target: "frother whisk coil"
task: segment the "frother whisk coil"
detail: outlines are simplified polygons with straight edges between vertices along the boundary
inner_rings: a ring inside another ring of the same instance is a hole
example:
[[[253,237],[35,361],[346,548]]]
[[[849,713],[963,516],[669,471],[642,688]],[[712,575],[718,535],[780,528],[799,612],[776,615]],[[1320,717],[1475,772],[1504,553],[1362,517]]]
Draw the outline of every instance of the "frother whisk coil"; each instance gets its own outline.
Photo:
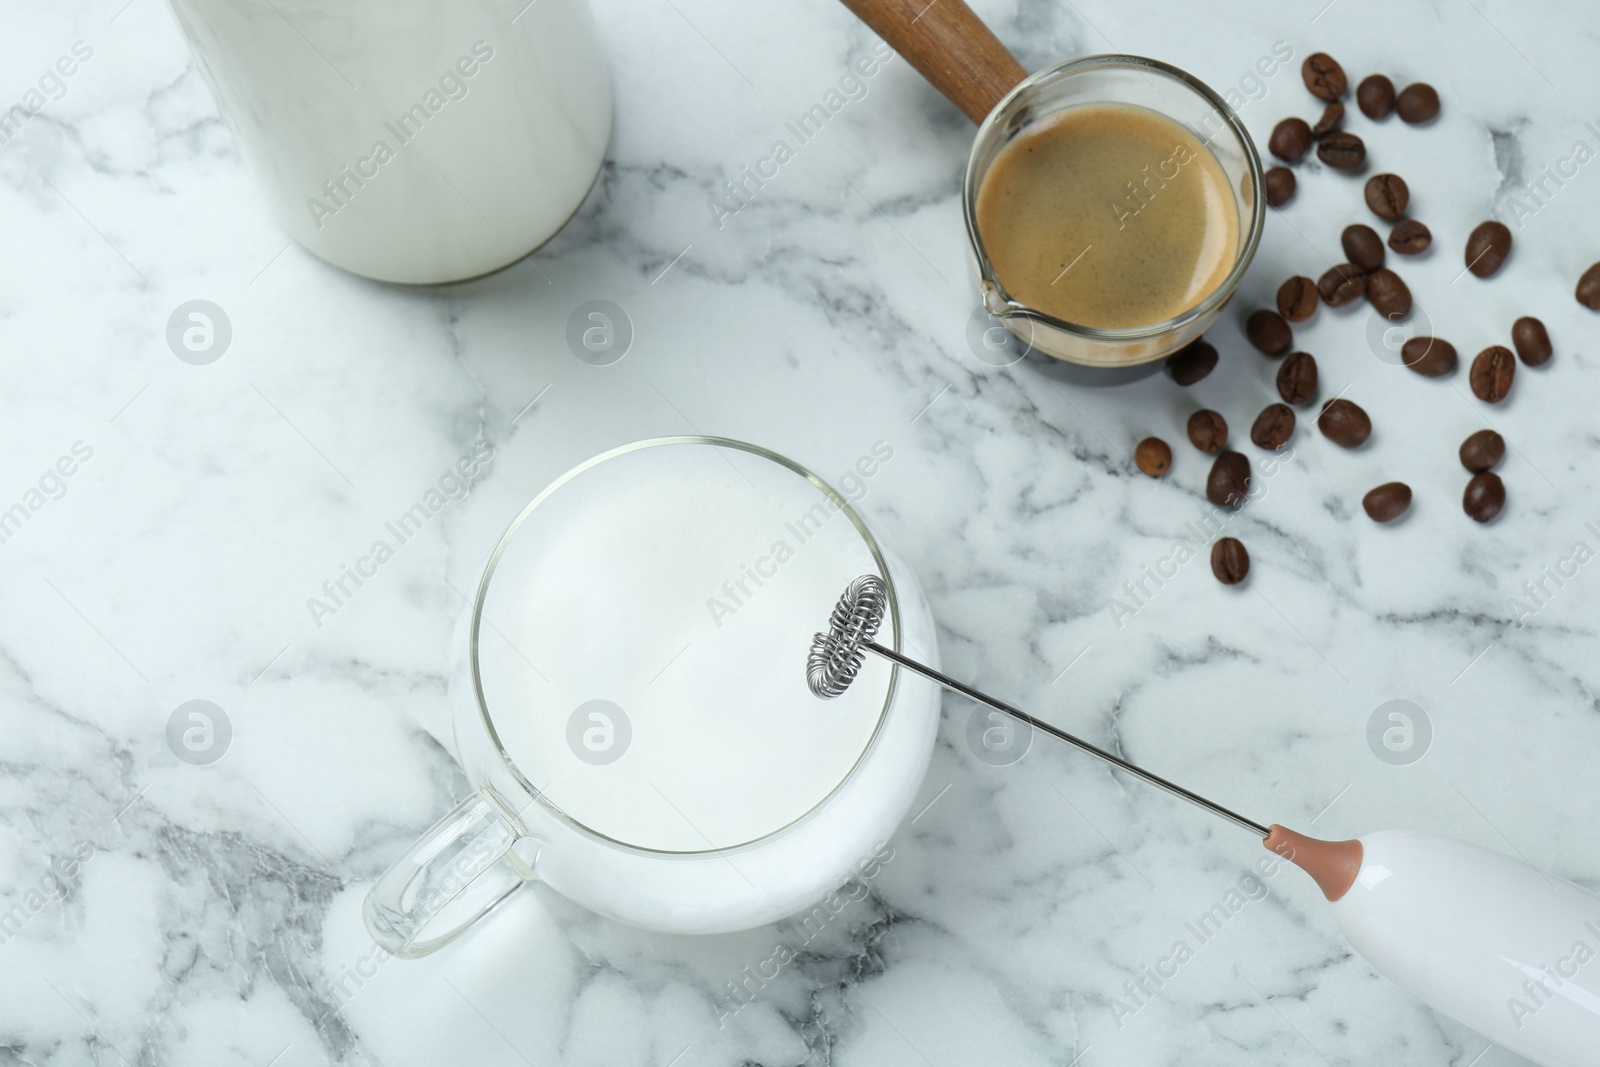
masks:
[[[819,697],[829,699],[842,695],[855,679],[864,661],[864,646],[871,642],[882,622],[887,606],[887,592],[882,580],[874,575],[864,575],[851,582],[831,613],[829,632],[814,635],[807,663],[807,679],[810,690]]]

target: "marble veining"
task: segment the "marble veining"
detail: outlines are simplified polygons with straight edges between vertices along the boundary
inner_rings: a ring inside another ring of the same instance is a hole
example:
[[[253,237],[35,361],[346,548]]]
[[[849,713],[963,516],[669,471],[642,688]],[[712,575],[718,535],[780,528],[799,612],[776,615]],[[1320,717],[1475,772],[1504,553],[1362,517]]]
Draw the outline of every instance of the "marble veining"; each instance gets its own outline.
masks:
[[[359,917],[366,888],[403,847],[470,788],[454,757],[449,688],[457,620],[495,538],[532,494],[577,460],[633,438],[699,431],[755,440],[830,473],[882,439],[895,450],[863,500],[929,589],[946,669],[1248,814],[1332,837],[1405,826],[1475,841],[1600,888],[1592,835],[1600,713],[1594,566],[1574,546],[1600,547],[1597,321],[1571,299],[1577,275],[1600,255],[1600,164],[1536,184],[1595,134],[1600,16],[1586,3],[1224,5],[984,2],[976,6],[1030,69],[1087,50],[1154,54],[1246,96],[1240,113],[1260,145],[1281,116],[1319,114],[1297,71],[1309,51],[1439,88],[1444,116],[1426,130],[1350,117],[1379,168],[1404,174],[1436,248],[1401,266],[1424,321],[1469,358],[1526,313],[1545,319],[1556,353],[1545,369],[1520,368],[1510,401],[1487,410],[1455,379],[1424,381],[1376,356],[1366,306],[1320,313],[1296,337],[1321,362],[1325,397],[1344,390],[1373,414],[1374,441],[1347,454],[1303,424],[1265,496],[1226,523],[1253,555],[1250,587],[1219,587],[1201,550],[1158,584],[1145,576],[1207,517],[1203,464],[1182,433],[1196,405],[1223,411],[1239,439],[1273,394],[1273,365],[1246,345],[1241,322],[1291,274],[1326,270],[1348,221],[1370,221],[1357,180],[1307,162],[1231,310],[1211,333],[1222,364],[1187,391],[1159,372],[1098,378],[1032,359],[1001,367],[974,348],[958,184],[973,129],[896,57],[803,144],[785,131],[877,43],[841,6],[595,0],[618,107],[608,159],[580,214],[543,249],[503,273],[447,289],[397,290],[339,273],[296,247],[275,224],[163,2],[78,0],[13,11],[0,102],[11,105],[80,40],[93,54],[0,148],[7,254],[0,269],[0,357],[6,362],[0,507],[38,490],[44,499],[0,549],[0,1064],[647,1064],[659,1067],[887,1064],[1516,1064],[1519,1060],[1390,986],[1345,945],[1310,881],[1291,869],[1264,873],[1254,840],[1040,739],[1009,765],[984,760],[968,741],[974,709],[948,696],[932,770],[870,889],[810,936],[793,923],[710,939],[652,935],[604,921],[536,885],[450,950],[418,962],[376,959]],[[461,455],[482,444],[494,461],[356,596],[318,624],[305,602]],[[1459,440],[1487,424],[1507,436],[1507,513],[1482,529],[1460,514]],[[598,367],[568,350],[567,316],[593,298],[621,306],[635,331],[625,359]],[[196,298],[224,309],[234,336],[221,360],[193,367],[167,348],[168,316]],[[1399,698],[1427,712],[1432,747],[1407,767],[1380,761],[1365,736],[1374,709]],[[173,709],[200,698],[224,709],[233,737],[214,765],[180,762],[166,736]],[[1514,225],[1516,250],[1499,278],[1458,277],[1466,232],[1491,215]],[[1390,530],[1364,519],[1361,493],[1395,477],[1417,490],[1412,515]],[[726,186],[788,136],[793,156],[730,214]],[[1174,471],[1155,482],[1133,470],[1133,444],[1153,432],[1174,445]],[[1241,80],[1281,40],[1295,59],[1271,78]],[[39,481],[78,441],[93,452],[69,478]],[[1226,923],[1197,937],[1198,917],[1234,898]]]

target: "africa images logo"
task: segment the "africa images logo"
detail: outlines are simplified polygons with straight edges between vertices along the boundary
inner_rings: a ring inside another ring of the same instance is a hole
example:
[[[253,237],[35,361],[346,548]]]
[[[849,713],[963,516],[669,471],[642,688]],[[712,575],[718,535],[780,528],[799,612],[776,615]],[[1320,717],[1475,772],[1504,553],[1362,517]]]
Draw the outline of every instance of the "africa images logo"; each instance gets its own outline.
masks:
[[[381,567],[395,557],[399,549],[419,534],[429,522],[451,502],[466,499],[472,485],[494,459],[494,447],[486,441],[479,441],[469,455],[463,456],[398,517],[384,524],[387,536],[376,539],[365,553],[350,564],[342,564],[337,574],[323,583],[320,596],[308,597],[305,604],[316,629],[351,601],[363,586],[378,575]]]
[[[471,45],[471,55],[463,55],[437,78],[437,88],[429,87],[418,101],[405,110],[396,119],[384,123],[384,131],[394,138],[393,146],[384,136],[376,139],[367,154],[357,159],[353,165],[344,165],[321,185],[322,196],[307,197],[306,206],[317,229],[323,229],[327,218],[335,216],[352,202],[359,191],[381,174],[381,168],[397,157],[398,151],[420,135],[427,124],[451,102],[464,100],[470,92],[469,80],[476,76],[495,56],[494,48],[485,41],[480,40]]]

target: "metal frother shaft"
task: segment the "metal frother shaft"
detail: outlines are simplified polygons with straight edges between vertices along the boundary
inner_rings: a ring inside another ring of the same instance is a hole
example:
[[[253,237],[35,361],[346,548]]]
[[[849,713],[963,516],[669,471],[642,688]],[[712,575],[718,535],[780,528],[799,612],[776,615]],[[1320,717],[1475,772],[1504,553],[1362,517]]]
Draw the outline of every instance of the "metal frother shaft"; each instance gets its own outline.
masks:
[[[1113,765],[1130,774],[1265,838],[1270,836],[1269,828],[1035,717],[873,641],[887,607],[887,591],[880,577],[866,574],[851,582],[831,614],[829,632],[815,634],[807,661],[807,684],[814,694],[827,700],[841,695],[856,678],[867,650],[929,679],[950,690],[1007,715]]]
[[[880,578],[866,575],[852,582],[831,615],[829,632],[815,635],[808,661],[808,685],[823,698],[839,696],[853,682],[868,650],[972,700],[1011,716],[1261,836],[1266,848],[1306,871],[1334,907],[1331,916],[1352,944],[1375,968],[1429,1004],[1542,1067],[1593,1065],[1600,1042],[1600,964],[1584,967],[1600,934],[1600,895],[1479,846],[1407,831],[1380,831],[1353,840],[1321,842],[1279,826],[1265,827],[872,641],[887,608],[887,589]]]

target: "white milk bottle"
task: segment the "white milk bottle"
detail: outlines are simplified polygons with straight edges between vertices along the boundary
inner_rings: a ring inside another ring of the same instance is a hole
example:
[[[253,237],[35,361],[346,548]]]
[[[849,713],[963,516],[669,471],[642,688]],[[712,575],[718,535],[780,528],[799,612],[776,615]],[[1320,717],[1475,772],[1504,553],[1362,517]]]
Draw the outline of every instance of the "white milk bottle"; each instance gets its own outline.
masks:
[[[309,251],[346,270],[383,281],[422,284],[456,281],[491,272],[526,256],[556,232],[579,206],[600,168],[611,127],[611,89],[585,0],[505,0],[171,0],[171,8],[281,223]]]

